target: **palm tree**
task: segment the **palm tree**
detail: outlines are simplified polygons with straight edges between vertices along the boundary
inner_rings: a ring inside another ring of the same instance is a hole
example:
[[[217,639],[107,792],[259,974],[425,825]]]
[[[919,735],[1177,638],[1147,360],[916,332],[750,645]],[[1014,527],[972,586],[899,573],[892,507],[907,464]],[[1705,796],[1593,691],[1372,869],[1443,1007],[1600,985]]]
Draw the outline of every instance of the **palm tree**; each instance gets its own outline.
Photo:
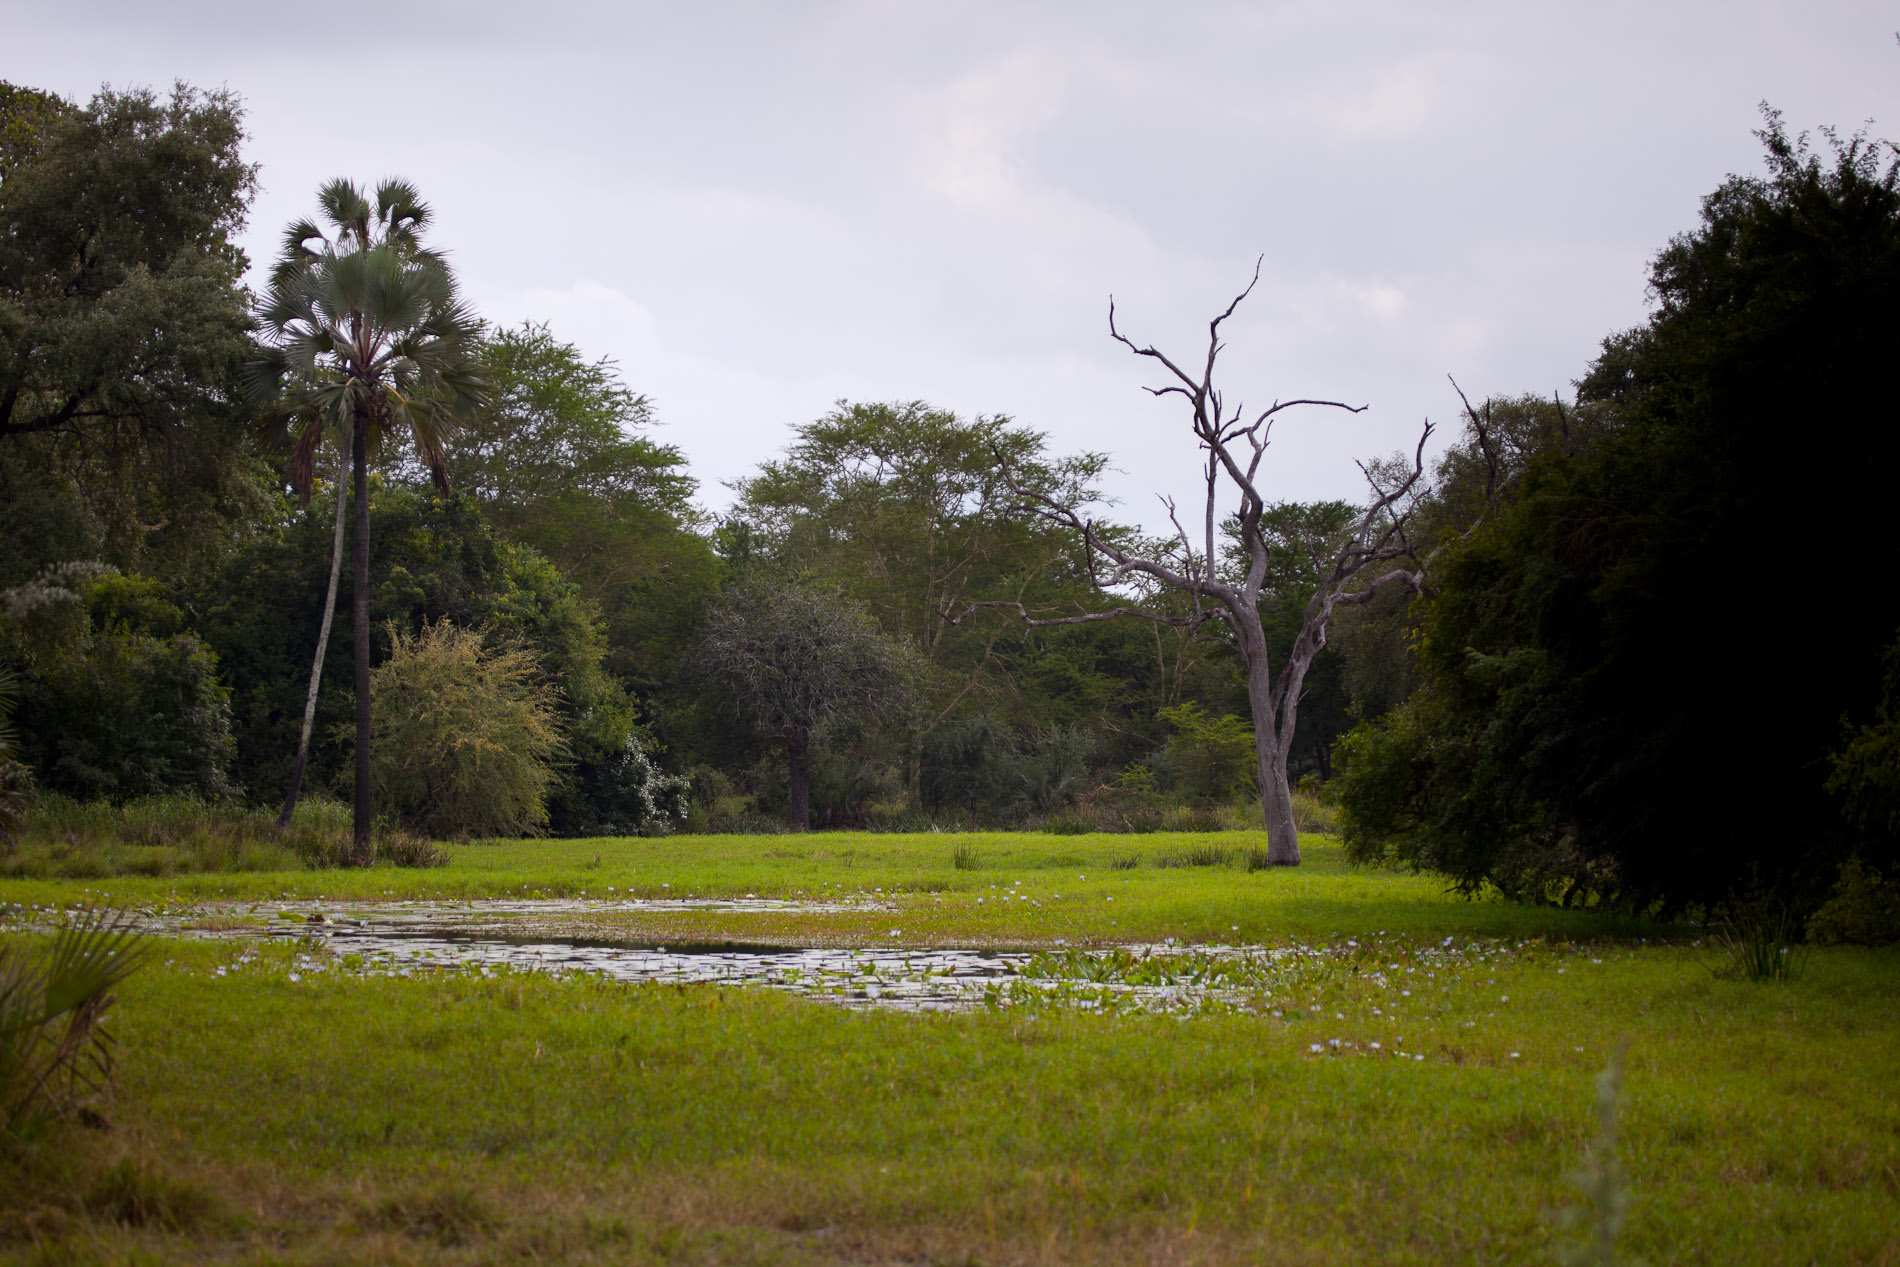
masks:
[[[269,341],[253,367],[253,387],[292,422],[292,485],[305,489],[325,435],[334,431],[353,468],[352,566],[356,732],[353,861],[371,861],[368,462],[392,432],[405,430],[441,491],[448,491],[443,446],[459,425],[486,404],[487,389],[476,361],[481,325],[457,295],[454,277],[442,255],[420,242],[430,214],[411,183],[392,179],[376,187],[373,203],[354,183],[338,179],[323,186],[317,198],[329,232],[310,219],[290,224],[258,314]],[[325,640],[321,634],[294,780],[301,780]],[[338,566],[333,554],[331,605]],[[295,782],[285,812],[294,807]]]

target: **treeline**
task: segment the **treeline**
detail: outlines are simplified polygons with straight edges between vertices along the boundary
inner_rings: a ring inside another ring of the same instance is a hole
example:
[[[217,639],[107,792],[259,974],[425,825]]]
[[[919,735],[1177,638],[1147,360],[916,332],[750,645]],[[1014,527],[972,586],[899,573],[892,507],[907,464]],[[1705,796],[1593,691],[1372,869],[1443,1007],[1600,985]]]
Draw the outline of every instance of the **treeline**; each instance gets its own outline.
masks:
[[[1239,661],[1217,632],[1135,619],[1028,629],[998,602],[1049,615],[1104,607],[1078,540],[1030,511],[1019,488],[1098,511],[1106,454],[1059,454],[1032,428],[916,402],[848,403],[797,427],[714,520],[646,398],[544,325],[474,335],[482,401],[441,448],[377,442],[369,452],[369,595],[378,810],[434,835],[1028,824],[1071,830],[1244,822],[1255,764]],[[1900,206],[1891,156],[1861,138],[1814,149],[1767,128],[1768,175],[1731,180],[1706,200],[1702,223],[1657,256],[1652,320],[1608,339],[1571,397],[1493,397],[1446,457],[1409,530],[1427,583],[1339,611],[1305,681],[1293,766],[1316,797],[1338,803],[1353,856],[1429,868],[1522,898],[1678,909],[1754,886],[1817,902],[1850,861],[1881,902],[1900,824],[1894,738],[1900,599],[1879,573],[1896,437],[1889,395]],[[236,100],[223,93],[103,92],[86,105],[0,85],[0,638],[17,734],[8,794],[116,801],[172,793],[275,807],[291,774],[329,581],[340,495],[337,436],[267,409],[252,380],[270,342],[235,242],[254,188]],[[1262,601],[1274,658],[1293,646],[1320,559],[1359,513],[1344,501],[1274,506],[1264,521],[1275,547]],[[345,567],[317,700],[306,788],[345,796],[354,754],[352,582]],[[1116,600],[1179,616],[1179,595],[1124,587]]]
[[[1068,815],[1067,828],[1217,822],[1203,812],[1245,794],[1252,757],[1232,740],[1245,701],[1221,647],[1141,623],[1031,632],[1000,616],[945,620],[970,602],[999,598],[1076,611],[1095,600],[1076,543],[1025,511],[997,474],[999,450],[1039,489],[1088,504],[1105,457],[1051,454],[1044,438],[1001,417],[961,417],[919,402],[848,404],[793,430],[786,452],[744,483],[729,515],[709,520],[679,451],[657,439],[652,407],[608,361],[592,361],[545,326],[483,327],[476,346],[486,400],[440,452],[445,495],[427,458],[392,433],[371,452],[369,593],[378,732],[405,739],[375,745],[379,811],[447,836],[534,830],[570,835],[731,827],[1003,824]],[[244,223],[255,175],[242,158],[239,103],[225,94],[105,92],[84,106],[7,87],[0,215],[6,226],[4,383],[0,383],[0,587],[21,774],[42,794],[111,802],[172,792],[275,806],[290,775],[332,559],[339,482],[337,437],[274,415],[246,385],[269,342],[233,236]],[[318,795],[347,796],[352,758],[352,582],[345,566],[324,662],[306,785]],[[489,740],[522,760],[497,760],[482,779],[428,778],[452,764],[453,736],[420,736],[402,701],[437,718],[515,715],[521,723]],[[1322,774],[1345,711],[1317,708],[1308,768]],[[835,665],[849,643],[856,660],[828,698],[811,666]],[[795,611],[813,614],[804,648],[772,645]],[[441,684],[480,680],[493,690],[449,707]],[[761,673],[796,700],[760,693]]]

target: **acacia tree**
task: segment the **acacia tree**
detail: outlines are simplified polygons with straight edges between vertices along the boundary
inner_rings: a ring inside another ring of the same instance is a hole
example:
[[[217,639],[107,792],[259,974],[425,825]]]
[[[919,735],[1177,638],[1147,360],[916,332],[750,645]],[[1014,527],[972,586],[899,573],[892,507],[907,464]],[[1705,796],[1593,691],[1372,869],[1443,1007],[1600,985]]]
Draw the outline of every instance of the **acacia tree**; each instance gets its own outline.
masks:
[[[1205,499],[1199,547],[1191,540],[1171,499],[1165,499],[1175,534],[1146,554],[1068,504],[1040,493],[1017,480],[1000,450],[996,460],[1025,506],[1079,535],[1089,560],[1091,583],[1102,594],[1123,598],[1130,583],[1179,591],[1189,598],[1189,611],[1180,615],[1125,603],[1110,610],[1038,617],[1019,601],[978,602],[947,618],[959,622],[980,607],[1013,608],[1029,626],[1072,624],[1134,616],[1193,629],[1218,624],[1243,659],[1253,726],[1258,788],[1269,838],[1269,865],[1298,865],[1300,858],[1288,770],[1304,679],[1326,641],[1328,624],[1336,608],[1367,602],[1390,585],[1422,588],[1424,564],[1407,529],[1425,491],[1423,451],[1434,427],[1427,421],[1409,462],[1360,465],[1371,494],[1354,519],[1325,546],[1308,542],[1316,584],[1305,605],[1291,649],[1275,671],[1260,610],[1276,538],[1263,521],[1271,508],[1256,482],[1277,416],[1302,405],[1361,412],[1341,402],[1302,398],[1276,402],[1255,414],[1226,403],[1214,380],[1223,324],[1258,283],[1259,263],[1248,286],[1210,323],[1206,358],[1194,372],[1151,345],[1138,345],[1118,330],[1112,298],[1109,311],[1110,336],[1136,355],[1159,363],[1171,381],[1145,390],[1160,398],[1179,397],[1187,407],[1192,432],[1204,454]],[[1240,567],[1224,570],[1218,545],[1223,523],[1231,535]],[[1483,419],[1466,404],[1486,455],[1490,452]],[[1226,518],[1219,509],[1223,491],[1236,498]]]
[[[810,820],[810,754],[814,736],[823,723],[849,714],[889,721],[909,711],[920,667],[909,646],[884,634],[864,610],[837,593],[781,580],[754,577],[733,586],[713,607],[699,652],[699,669],[724,687],[734,710],[782,746],[787,756],[791,826],[804,831]]]
[[[843,589],[912,646],[931,671],[929,708],[920,711],[907,743],[908,789],[912,808],[922,808],[921,771],[924,737],[972,699],[1012,689],[994,651],[999,629],[969,640],[940,616],[980,594],[1010,594],[1030,604],[1074,588],[1067,536],[1024,511],[992,454],[1002,452],[1015,482],[1068,505],[1097,501],[1095,484],[1107,459],[1092,452],[1058,459],[1045,454],[1045,437],[996,415],[965,418],[913,401],[892,403],[845,403],[814,423],[800,426],[785,459],[763,463],[758,475],[737,484],[739,514],[763,534],[780,560]]]
[[[423,247],[420,235],[431,214],[411,183],[391,179],[376,187],[373,204],[352,182],[338,179],[319,190],[319,203],[330,231],[307,219],[289,225],[259,315],[270,341],[252,367],[254,387],[293,419],[292,483],[303,487],[327,432],[343,438],[353,466],[352,595],[356,726],[353,857],[363,864],[371,859],[371,711],[368,462],[393,430],[404,427],[440,490],[447,493],[444,441],[486,403],[486,388],[476,356],[481,324],[459,299],[453,275],[440,253]],[[293,807],[307,754],[310,725],[306,722],[285,811]],[[319,673],[313,670],[305,718],[312,716]]]

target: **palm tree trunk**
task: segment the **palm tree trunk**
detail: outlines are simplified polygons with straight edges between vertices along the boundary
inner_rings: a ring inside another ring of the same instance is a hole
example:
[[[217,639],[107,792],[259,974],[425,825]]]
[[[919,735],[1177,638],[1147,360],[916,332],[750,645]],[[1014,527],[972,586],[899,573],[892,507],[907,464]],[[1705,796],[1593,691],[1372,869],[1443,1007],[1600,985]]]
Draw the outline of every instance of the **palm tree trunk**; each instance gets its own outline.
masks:
[[[335,608],[342,561],[352,446],[350,431],[345,430],[340,438],[341,452],[336,488],[337,504],[334,526],[332,553],[326,595],[307,693],[299,745],[291,773],[285,802],[277,824],[280,829],[288,827],[292,819],[306,767],[323,666]]]
[[[371,788],[370,784],[371,722],[369,567],[369,511],[367,493],[368,414],[359,405],[354,422],[353,484],[354,512],[352,565],[355,719],[356,725],[352,860],[357,866],[373,863]]]

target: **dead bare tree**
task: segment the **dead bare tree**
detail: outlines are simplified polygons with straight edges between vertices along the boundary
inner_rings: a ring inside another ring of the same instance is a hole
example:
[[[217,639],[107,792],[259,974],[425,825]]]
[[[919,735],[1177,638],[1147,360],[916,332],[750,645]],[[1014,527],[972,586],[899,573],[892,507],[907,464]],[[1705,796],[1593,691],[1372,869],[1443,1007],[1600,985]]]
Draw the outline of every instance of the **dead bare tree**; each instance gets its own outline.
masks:
[[[1409,462],[1386,466],[1359,464],[1371,494],[1356,522],[1313,561],[1317,582],[1291,652],[1276,673],[1270,663],[1259,604],[1268,570],[1269,544],[1260,523],[1268,505],[1256,482],[1275,418],[1302,405],[1362,412],[1339,401],[1304,399],[1278,401],[1251,417],[1239,404],[1228,410],[1214,379],[1222,326],[1259,282],[1259,261],[1249,284],[1210,324],[1206,361],[1195,374],[1153,346],[1139,346],[1118,330],[1112,297],[1108,316],[1111,336],[1135,354],[1158,362],[1173,381],[1145,389],[1157,397],[1179,396],[1189,408],[1193,433],[1206,456],[1203,543],[1196,549],[1169,498],[1164,498],[1175,533],[1165,548],[1142,554],[1116,543],[1115,536],[1071,507],[1019,485],[1000,452],[996,458],[1024,506],[1080,535],[1094,588],[1116,598],[1127,584],[1143,581],[1189,595],[1192,611],[1182,616],[1124,603],[1104,611],[1037,616],[1021,603],[1001,600],[974,603],[945,618],[959,623],[982,607],[1012,608],[1028,626],[1072,624],[1134,616],[1191,629],[1219,621],[1245,660],[1248,695],[1254,723],[1258,787],[1268,833],[1268,863],[1297,866],[1300,856],[1287,768],[1305,676],[1326,640],[1330,616],[1341,606],[1364,603],[1390,585],[1422,590],[1425,564],[1407,530],[1425,491],[1423,452],[1434,426],[1426,421]],[[1239,498],[1231,514],[1245,574],[1221,571],[1216,535],[1221,524],[1218,506],[1224,486]],[[1496,470],[1484,418],[1465,402],[1485,460]]]

